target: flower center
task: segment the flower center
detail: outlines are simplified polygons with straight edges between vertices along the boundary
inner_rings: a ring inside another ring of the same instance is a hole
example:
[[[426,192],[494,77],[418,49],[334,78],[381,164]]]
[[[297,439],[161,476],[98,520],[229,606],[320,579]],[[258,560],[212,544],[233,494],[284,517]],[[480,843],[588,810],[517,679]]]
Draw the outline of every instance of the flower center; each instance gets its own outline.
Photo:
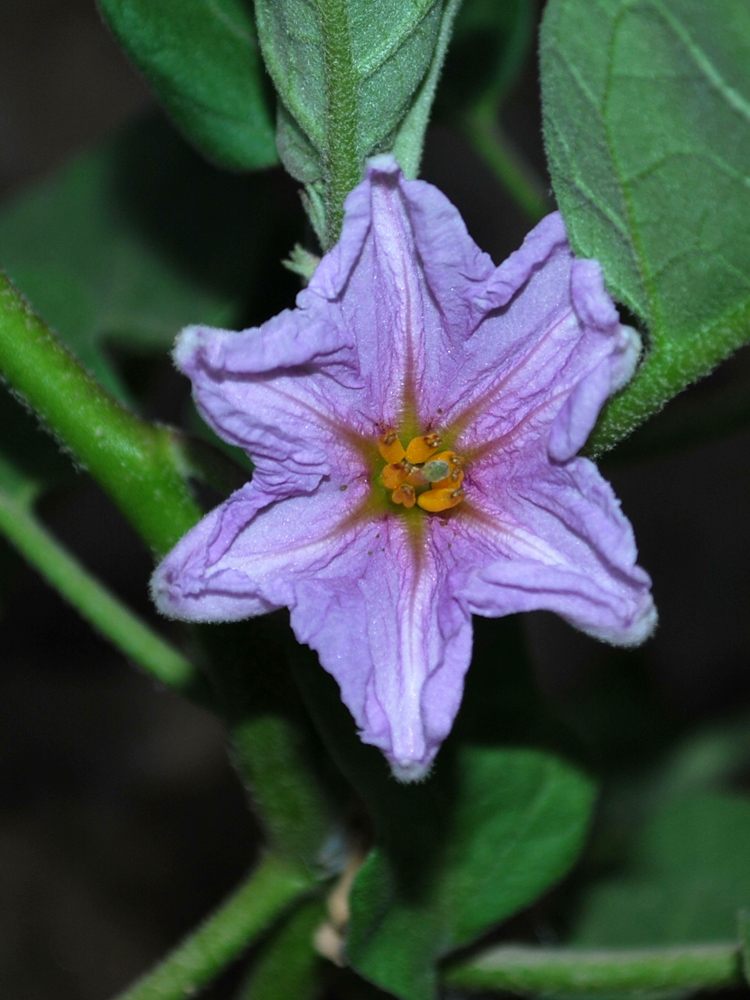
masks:
[[[452,451],[441,451],[442,439],[439,434],[433,433],[413,438],[404,449],[396,430],[388,429],[378,440],[378,451],[386,463],[382,473],[383,485],[391,492],[391,498],[394,503],[410,508],[417,504],[424,510],[431,513],[441,512],[459,504],[463,498],[464,458]]]

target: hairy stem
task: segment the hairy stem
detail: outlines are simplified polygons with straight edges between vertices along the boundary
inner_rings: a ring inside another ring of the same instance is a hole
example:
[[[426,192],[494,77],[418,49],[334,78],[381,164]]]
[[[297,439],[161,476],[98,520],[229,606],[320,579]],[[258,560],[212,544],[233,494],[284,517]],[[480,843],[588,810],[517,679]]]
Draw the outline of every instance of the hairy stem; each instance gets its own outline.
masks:
[[[190,495],[181,468],[179,453],[169,430],[143,422],[110,396],[36,315],[7,277],[0,271],[0,371],[13,391],[36,412],[48,429],[109,494],[154,551],[162,555],[200,518],[200,511]]]
[[[512,946],[499,946],[469,961],[448,968],[443,981],[458,988],[475,991],[499,991],[557,993],[590,993],[617,991],[696,990],[738,985],[742,983],[740,951],[736,943],[715,945],[627,951],[583,951]]]
[[[201,925],[153,970],[119,996],[116,1000],[182,1000],[193,995],[216,976],[278,918],[281,913],[312,886],[310,878],[301,868],[273,855],[268,855],[244,884],[231,896]]]
[[[8,497],[0,491],[0,530],[11,543],[86,620],[126,655],[157,680],[174,688],[183,689],[192,684],[195,674],[192,664],[116,598],[108,589],[85,569],[46,529],[37,519],[27,505]]]
[[[361,164],[357,146],[358,96],[359,80],[354,64],[346,0],[318,0],[317,5],[323,39],[326,76],[327,100],[325,164],[327,236],[326,251],[338,240],[343,218],[343,204],[347,194],[361,179]]]

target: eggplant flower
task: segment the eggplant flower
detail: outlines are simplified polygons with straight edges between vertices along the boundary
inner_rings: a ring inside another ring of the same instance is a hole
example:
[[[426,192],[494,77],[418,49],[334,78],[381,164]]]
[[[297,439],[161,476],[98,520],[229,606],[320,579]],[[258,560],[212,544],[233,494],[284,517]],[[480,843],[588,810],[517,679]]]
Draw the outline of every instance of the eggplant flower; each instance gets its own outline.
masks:
[[[638,565],[633,533],[612,490],[589,459],[577,457],[607,397],[628,382],[641,349],[637,333],[620,322],[596,261],[574,259],[559,213],[546,217],[499,268],[473,243],[457,210],[434,186],[405,179],[393,157],[372,159],[365,179],[347,198],[341,239],[321,262],[293,309],[240,333],[195,326],[183,330],[174,349],[177,366],[191,379],[200,414],[223,439],[246,450],[256,465],[251,479],[184,537],[155,571],[151,591],[160,610],[175,619],[209,622],[243,619],[287,606],[296,638],[316,650],[322,666],[334,676],[364,741],[381,749],[399,780],[424,778],[457,713],[472,649],[472,614],[494,617],[536,609],[553,610],[579,629],[613,644],[635,645],[650,635],[656,620],[648,576]]]

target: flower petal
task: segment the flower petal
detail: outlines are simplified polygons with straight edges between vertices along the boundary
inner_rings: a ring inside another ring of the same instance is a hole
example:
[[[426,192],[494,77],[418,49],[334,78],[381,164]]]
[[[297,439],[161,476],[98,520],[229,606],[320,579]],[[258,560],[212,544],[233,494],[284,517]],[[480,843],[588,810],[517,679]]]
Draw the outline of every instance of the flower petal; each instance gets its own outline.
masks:
[[[221,437],[245,449],[257,465],[257,476],[271,496],[313,491],[323,475],[335,474],[336,435],[343,430],[372,437],[400,421],[409,403],[431,413],[442,392],[441,357],[451,357],[449,327],[460,323],[459,341],[481,313],[476,299],[494,266],[470,239],[458,212],[437,189],[421,182],[406,182],[393,157],[381,157],[371,163],[367,179],[348,196],[340,242],[322,259],[307,289],[299,294],[295,310],[288,310],[259,327],[236,333],[204,327],[188,327],[180,336],[174,353],[177,366],[193,380],[195,401],[203,417]]]
[[[256,465],[254,480],[258,489],[264,489],[268,499],[314,490],[324,476],[332,476],[339,486],[363,470],[362,459],[341,432],[352,423],[351,402],[357,391],[339,381],[340,371],[348,370],[346,336],[332,323],[301,308],[283,313],[262,326],[239,333],[203,327],[189,327],[181,333],[174,354],[178,367],[192,379],[195,402],[206,422],[225,440],[247,450]]]
[[[387,425],[397,424],[404,411],[413,407],[425,425],[434,418],[448,381],[453,377],[453,351],[465,340],[489,306],[483,299],[486,282],[494,270],[491,259],[473,243],[457,210],[435,187],[420,181],[406,181],[393,156],[380,156],[370,161],[365,181],[352,191],[346,201],[340,255],[317,286],[330,297],[341,285],[342,260],[352,261],[349,245],[352,232],[362,239],[361,251],[352,265],[341,302],[342,316],[357,333],[356,348],[369,399],[379,401],[379,418]]]
[[[443,320],[445,333],[463,338],[469,335],[486,312],[495,305],[485,298],[486,285],[495,268],[490,256],[479,248],[470,236],[458,210],[439,189],[423,181],[406,181],[392,156],[385,155],[369,160],[367,175],[373,184],[382,184],[384,176],[397,179],[403,210],[408,219],[417,265]],[[375,220],[376,226],[380,221],[379,215]]]
[[[455,446],[464,452],[496,442],[497,448],[519,447],[519,438],[546,438],[552,457],[563,462],[582,447],[606,398],[623,385],[633,373],[641,345],[636,332],[620,324],[617,312],[603,285],[600,266],[595,262],[574,260],[559,216],[553,213],[540,223],[519,249],[495,273],[488,283],[488,292],[501,307],[487,316],[466,344],[458,377],[454,380],[443,408],[443,421],[460,431]]]
[[[492,617],[523,611],[543,609],[554,611],[585,632],[618,645],[637,645],[650,635],[657,623],[648,574],[636,565],[637,553],[632,531],[611,488],[591,462],[580,457],[561,466],[540,465],[524,479],[499,486],[495,498],[485,496],[462,545],[465,560],[473,559],[477,568],[460,591],[474,613]]]
[[[294,575],[298,572],[314,572],[335,557],[338,546],[356,532],[357,514],[368,488],[363,482],[357,482],[344,491],[327,482],[312,495],[269,504],[267,496],[252,482],[237,491],[185,535],[157,568],[152,577],[152,595],[158,608],[167,616],[188,621],[232,621],[255,616],[289,604],[294,592]]]
[[[460,704],[464,676],[470,662],[472,635],[470,614],[463,603],[454,598],[449,578],[455,562],[450,549],[430,539],[417,550],[402,518],[389,516],[374,524],[344,551],[335,565],[336,572],[298,582],[291,620],[298,639],[317,649],[321,663],[338,681],[343,699],[357,723],[362,741],[380,748],[400,781],[417,781],[425,776],[443,740],[448,734]]]
[[[364,517],[360,508],[367,488],[355,486],[344,494],[324,485],[313,495],[280,501],[259,510],[252,485],[237,492],[189,533],[156,569],[151,588],[157,606],[168,616],[200,621],[237,620],[288,605],[295,636],[318,652],[322,666],[334,676],[365,741],[383,750],[399,780],[418,780],[426,774],[456,715],[471,654],[471,620],[467,608],[453,597],[447,580],[455,562],[444,540],[415,540],[401,517],[390,515]]]
[[[564,461],[576,454],[584,445],[596,422],[604,402],[631,379],[641,351],[640,337],[634,329],[620,323],[618,314],[604,287],[601,265],[595,260],[575,260],[572,265],[571,290],[574,308],[580,322],[587,332],[596,331],[608,342],[609,350],[589,374],[580,380],[560,410],[550,433],[549,448],[551,457],[559,461]]]

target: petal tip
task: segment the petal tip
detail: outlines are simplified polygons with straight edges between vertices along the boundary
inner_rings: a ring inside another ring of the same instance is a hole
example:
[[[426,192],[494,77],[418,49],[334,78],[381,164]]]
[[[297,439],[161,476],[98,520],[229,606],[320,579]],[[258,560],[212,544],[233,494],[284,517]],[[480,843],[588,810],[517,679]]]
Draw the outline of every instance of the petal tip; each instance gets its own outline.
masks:
[[[585,633],[599,640],[614,646],[626,648],[634,648],[641,645],[651,637],[655,631],[658,623],[658,613],[650,592],[645,593],[637,608],[629,619],[615,624],[604,625],[599,624],[595,626],[590,623],[582,623],[571,618],[570,623]]]
[[[179,608],[174,600],[169,578],[169,568],[166,564],[168,560],[164,560],[155,569],[149,582],[149,590],[151,598],[158,611],[167,618],[177,619],[181,618]]]
[[[428,777],[431,771],[433,761],[431,757],[428,761],[409,761],[407,760],[397,761],[390,757],[387,759],[394,777],[400,784],[416,784],[424,782]]]
[[[612,299],[605,287],[603,271],[600,263],[593,259],[576,259],[572,261],[571,276],[571,294],[573,306],[580,321],[588,327],[608,333],[619,325],[619,315]]]
[[[643,346],[640,335],[637,330],[621,323],[619,329],[619,363],[614,369],[612,383],[612,393],[620,391],[631,379],[637,367],[642,354]]]
[[[366,169],[366,177],[370,178],[378,174],[383,174],[400,179],[403,175],[402,169],[394,156],[388,152],[371,157],[367,162]]]
[[[204,329],[199,326],[193,325],[184,328],[177,336],[172,353],[172,357],[177,368],[185,374],[189,371],[196,356],[202,349],[204,342]]]
[[[628,629],[627,634],[619,644],[628,647],[639,646],[653,635],[658,625],[658,612],[649,592],[643,607]]]

